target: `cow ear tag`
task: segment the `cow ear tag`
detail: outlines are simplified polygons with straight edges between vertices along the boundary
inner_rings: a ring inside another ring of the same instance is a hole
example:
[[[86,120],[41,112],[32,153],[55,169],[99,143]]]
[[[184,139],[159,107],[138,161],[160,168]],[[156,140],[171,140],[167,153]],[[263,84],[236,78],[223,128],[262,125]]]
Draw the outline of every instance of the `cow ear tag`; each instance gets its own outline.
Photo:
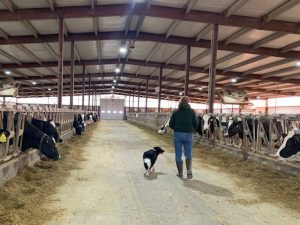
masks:
[[[0,143],[5,143],[7,140],[7,138],[5,134],[4,133],[3,131],[0,136]]]

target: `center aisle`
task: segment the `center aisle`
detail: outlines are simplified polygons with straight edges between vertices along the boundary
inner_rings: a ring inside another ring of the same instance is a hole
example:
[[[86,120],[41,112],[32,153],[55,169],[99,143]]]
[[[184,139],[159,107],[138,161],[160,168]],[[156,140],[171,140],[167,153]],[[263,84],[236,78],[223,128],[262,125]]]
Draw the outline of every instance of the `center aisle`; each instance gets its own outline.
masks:
[[[101,121],[95,131],[91,140],[84,149],[85,161],[81,163],[81,169],[72,171],[71,175],[68,179],[66,184],[59,189],[57,194],[48,199],[47,208],[61,211],[57,216],[47,223],[47,225],[141,225],[213,225],[230,224],[234,225],[297,224],[298,216],[286,210],[264,203],[256,203],[256,195],[249,193],[243,193],[235,184],[232,178],[208,166],[202,166],[195,159],[194,166],[194,179],[190,181],[177,179],[176,174],[173,151],[173,147],[145,133],[140,129],[123,121]],[[145,178],[142,157],[143,152],[155,146],[159,145],[168,151],[164,154],[159,156],[154,173],[149,178]],[[239,204],[239,199],[252,201],[252,204]]]

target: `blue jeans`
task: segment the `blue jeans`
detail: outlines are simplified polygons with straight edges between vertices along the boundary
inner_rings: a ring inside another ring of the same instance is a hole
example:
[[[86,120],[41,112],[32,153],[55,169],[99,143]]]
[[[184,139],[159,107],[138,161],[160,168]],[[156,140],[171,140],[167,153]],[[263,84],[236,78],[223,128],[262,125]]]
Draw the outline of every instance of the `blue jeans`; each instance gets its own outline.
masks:
[[[174,140],[175,154],[175,158],[176,162],[178,162],[182,160],[181,158],[182,156],[182,144],[184,147],[184,151],[185,159],[187,160],[191,160],[192,158],[192,151],[193,135],[192,133],[174,132]]]

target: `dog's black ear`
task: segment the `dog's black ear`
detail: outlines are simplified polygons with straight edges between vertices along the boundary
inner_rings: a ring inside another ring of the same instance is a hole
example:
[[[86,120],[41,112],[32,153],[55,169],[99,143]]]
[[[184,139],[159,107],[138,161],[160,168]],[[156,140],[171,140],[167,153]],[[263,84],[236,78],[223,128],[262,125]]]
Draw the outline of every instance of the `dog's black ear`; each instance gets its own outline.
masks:
[[[152,149],[155,149],[157,151],[161,151],[162,149],[158,146],[157,146]]]

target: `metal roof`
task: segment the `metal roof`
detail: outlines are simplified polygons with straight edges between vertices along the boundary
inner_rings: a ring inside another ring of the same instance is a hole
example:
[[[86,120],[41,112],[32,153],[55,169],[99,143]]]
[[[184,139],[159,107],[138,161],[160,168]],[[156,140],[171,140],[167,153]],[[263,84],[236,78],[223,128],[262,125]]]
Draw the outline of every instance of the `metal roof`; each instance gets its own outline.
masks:
[[[186,46],[191,45],[190,91],[190,95],[195,102],[205,102],[207,98],[207,88],[210,59],[211,24],[220,23],[218,40],[216,89],[226,85],[235,85],[245,89],[252,98],[259,96],[267,98],[278,96],[300,95],[300,68],[295,64],[300,57],[300,38],[299,21],[300,1],[286,0],[124,0],[1,0],[0,4],[0,62],[1,78],[6,77],[5,70],[12,70],[11,76],[22,85],[20,95],[57,95],[57,78],[59,74],[57,63],[59,51],[58,40],[59,25],[58,18],[63,16],[65,29],[64,56],[64,94],[68,96],[70,79],[71,39],[75,41],[75,94],[80,94],[82,90],[82,76],[84,63],[87,76],[91,76],[92,86],[100,93],[110,93],[112,85],[116,85],[115,94],[130,94],[140,86],[142,95],[145,94],[146,79],[149,79],[150,97],[158,96],[154,89],[158,84],[159,69],[163,65],[162,97],[171,97],[178,98],[184,87],[186,56]],[[119,53],[120,47],[134,45],[134,49],[124,54]],[[120,75],[113,72],[117,67],[122,69]],[[230,78],[237,78],[239,82],[232,84]],[[117,84],[113,83],[114,78],[118,80]],[[33,86],[32,81],[38,82]]]

